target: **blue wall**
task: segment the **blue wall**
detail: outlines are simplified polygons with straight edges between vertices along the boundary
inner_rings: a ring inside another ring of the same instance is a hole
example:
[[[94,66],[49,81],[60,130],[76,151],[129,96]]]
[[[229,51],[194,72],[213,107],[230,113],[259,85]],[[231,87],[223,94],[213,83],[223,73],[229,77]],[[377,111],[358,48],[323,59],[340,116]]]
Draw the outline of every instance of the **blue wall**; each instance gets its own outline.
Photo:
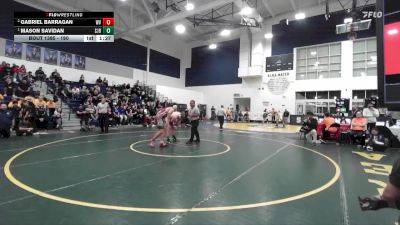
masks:
[[[209,49],[208,46],[203,46],[192,49],[192,57],[191,68],[186,70],[186,86],[197,86],[212,85],[235,84],[241,83],[243,81],[238,76],[239,61],[240,39],[218,43],[218,48],[213,50]]]
[[[114,43],[32,43],[32,44],[57,50],[71,53],[88,57],[113,63],[143,70],[146,70],[146,66],[147,52],[146,47],[122,39],[114,40]],[[13,12],[18,11],[22,12],[41,11],[32,7],[9,0],[1,0],[0,15],[0,37],[13,40]],[[179,78],[180,70],[180,63],[179,59],[151,50],[151,58],[155,61],[150,63],[150,70],[153,72],[173,77]]]
[[[325,16],[321,15],[307,18],[303,20],[290,21],[289,26],[278,24],[272,26],[272,32],[274,35],[272,42],[272,55],[292,53],[294,48],[304,46],[348,40],[347,34],[336,35],[336,24],[342,24],[345,17],[345,12],[339,12],[332,15],[330,19],[326,22]],[[358,32],[358,38],[363,38],[376,36],[375,20],[373,20],[369,30]],[[374,10],[376,7],[368,7],[364,10]]]
[[[150,69],[149,67],[150,72],[158,73],[161,74],[177,78],[180,78],[180,59],[170,56],[154,50],[151,50],[150,53]]]

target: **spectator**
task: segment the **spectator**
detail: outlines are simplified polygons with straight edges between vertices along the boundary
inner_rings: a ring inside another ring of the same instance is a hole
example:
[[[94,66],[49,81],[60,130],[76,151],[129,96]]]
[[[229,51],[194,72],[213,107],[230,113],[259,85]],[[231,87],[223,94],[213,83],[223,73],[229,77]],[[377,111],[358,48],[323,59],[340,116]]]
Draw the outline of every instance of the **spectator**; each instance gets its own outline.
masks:
[[[128,123],[128,117],[126,107],[125,105],[121,105],[118,107],[118,111],[119,121],[121,125],[123,125]]]
[[[290,114],[288,110],[286,108],[285,111],[283,113],[283,122],[284,124],[288,124],[290,122],[289,119]]]
[[[47,103],[48,113],[49,117],[53,117],[54,114],[56,109],[56,103],[54,102],[55,101],[50,99]]]
[[[33,83],[36,78],[32,73],[30,70],[27,75],[22,79],[24,79],[28,81],[28,83]]]
[[[366,137],[366,150],[369,151],[375,151],[373,150],[380,151],[384,151],[386,150],[388,146],[389,140],[385,138],[382,134],[380,134],[378,129],[376,128],[372,128],[371,133],[367,134]]]
[[[361,111],[358,111],[355,115],[357,116],[353,118],[351,124],[351,136],[353,143],[357,143],[359,145],[364,145],[365,143],[365,132],[367,129],[367,119],[363,117],[363,115]]]
[[[57,109],[54,113],[52,117],[53,117],[53,121],[54,121],[56,125],[55,126],[56,129],[62,129],[62,117],[63,115],[62,110],[61,108],[57,108]]]
[[[363,109],[363,113],[362,111],[363,117],[367,119],[367,129],[370,130],[375,127],[377,117],[379,117],[379,113],[378,109],[374,108],[372,103],[368,103],[368,107]]]
[[[103,82],[102,82],[104,86],[108,86],[108,79],[107,81],[106,77],[104,77]]]
[[[5,81],[4,87],[3,91],[0,92],[4,97],[8,97],[10,98],[14,96],[15,96],[15,91],[16,85],[13,83],[11,78],[7,78]]]
[[[18,73],[24,75],[25,75],[27,71],[26,70],[25,66],[24,65],[20,65],[22,66],[20,67]]]
[[[30,95],[32,90],[32,88],[28,82],[28,81],[24,79],[23,81],[22,79],[22,82],[18,84],[17,91],[17,96],[21,97],[25,97]]]
[[[37,109],[35,121],[36,125],[37,128],[40,129],[48,130],[49,119],[47,113],[45,106],[39,106]]]
[[[12,75],[11,71],[11,67],[9,63],[6,63],[5,67],[4,68],[4,77],[3,79],[7,77],[11,77]]]
[[[11,75],[13,78],[17,78],[16,77],[19,71],[19,66],[16,65],[16,64],[13,64],[12,68],[11,66]]]
[[[271,117],[272,123],[276,123],[276,119],[277,111],[273,108],[272,107],[271,113]]]
[[[11,111],[7,110],[7,105],[3,103],[0,106],[0,137],[2,136],[6,138],[10,137],[11,131],[13,129],[14,125],[14,119],[13,114]]]
[[[4,60],[0,66],[0,80],[3,80],[5,76],[5,73],[6,63]]]
[[[36,106],[39,107],[44,107],[47,111],[47,103],[44,97],[43,96],[39,96],[41,97],[36,101]]]
[[[245,107],[244,118],[242,119],[246,122],[250,122],[249,113],[249,108],[247,107]]]
[[[312,137],[312,144],[315,145],[316,145],[317,141],[317,131],[316,131],[318,124],[318,122],[316,118],[314,118],[314,114],[311,112],[307,112],[306,116],[306,120],[305,120],[301,129],[302,132],[304,132],[306,141],[310,140]]]
[[[100,85],[102,82],[102,80],[100,76],[96,81],[96,85]]]
[[[46,76],[43,70],[42,71],[42,67],[38,67],[40,68],[37,70],[36,69],[35,75],[36,79],[40,81],[44,81],[46,78]]]
[[[82,86],[85,82],[85,79],[83,73],[80,77],[79,82]]]
[[[325,142],[323,141],[328,137],[330,133],[336,133],[338,128],[336,127],[331,127],[331,125],[335,123],[335,119],[333,118],[329,112],[326,112],[323,119],[322,124],[324,125],[325,129],[323,131],[323,136],[321,140],[321,142]]]
[[[78,87],[74,86],[71,91],[72,95],[73,100],[74,99],[78,99],[80,94],[80,89]]]
[[[21,135],[26,134],[26,136],[29,136],[33,134],[34,128],[32,126],[31,122],[27,119],[22,119],[19,125],[16,129],[16,135],[19,136],[23,136]]]
[[[85,108],[84,105],[80,105],[79,108],[76,113],[78,118],[80,119],[81,132],[82,131],[86,131],[89,125],[89,118],[88,113]]]
[[[27,73],[26,69],[24,65],[21,65],[21,66],[17,72],[17,81],[20,82],[26,74]]]

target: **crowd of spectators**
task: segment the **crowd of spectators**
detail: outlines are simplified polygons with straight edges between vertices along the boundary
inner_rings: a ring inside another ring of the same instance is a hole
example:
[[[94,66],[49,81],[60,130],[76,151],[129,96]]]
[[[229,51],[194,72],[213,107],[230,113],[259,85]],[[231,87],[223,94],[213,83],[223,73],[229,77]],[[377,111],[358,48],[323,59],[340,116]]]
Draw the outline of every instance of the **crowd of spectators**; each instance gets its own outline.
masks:
[[[311,141],[315,145],[318,141],[318,137],[320,143],[326,143],[326,140],[332,137],[336,139],[344,133],[346,135],[350,138],[350,143],[364,148],[369,151],[377,150],[384,151],[389,145],[391,137],[384,134],[386,127],[380,127],[380,130],[376,126],[377,118],[379,115],[378,109],[374,108],[372,104],[368,104],[366,108],[354,112],[350,125],[349,126],[345,120],[341,120],[340,124],[336,122],[336,121],[329,112],[325,113],[324,118],[319,124],[318,121],[312,112],[306,113],[306,118],[300,131],[305,134],[304,138]],[[318,126],[323,127],[322,133],[319,138],[317,130]],[[342,124],[349,128],[346,130],[341,129]]]
[[[131,88],[131,84],[114,85],[110,86],[107,79],[99,77],[94,84],[90,84],[85,81],[84,75],[81,76],[78,82],[65,81],[56,69],[48,77],[43,71],[41,67],[36,70],[34,74],[26,69],[24,65],[18,66],[14,64],[11,66],[7,63],[3,62],[0,67],[0,102],[2,105],[0,117],[2,124],[1,130],[15,131],[17,135],[21,135],[25,133],[29,135],[38,130],[43,129],[62,129],[62,108],[56,108],[56,104],[59,98],[65,103],[70,105],[73,111],[80,120],[81,130],[89,130],[96,126],[99,126],[99,120],[98,105],[104,98],[108,105],[106,126],[120,126],[133,124],[137,124],[145,126],[151,126],[158,109],[167,102],[160,103],[156,97],[155,92],[149,88],[141,85],[137,81]],[[35,83],[40,83],[45,82],[48,86],[47,92],[54,94],[52,99],[48,99],[40,94],[45,94],[34,90]],[[10,132],[0,133],[6,137],[10,136]]]
[[[35,84],[46,81],[46,76],[41,67],[36,70],[34,74],[30,71],[28,73],[24,65],[19,66],[14,64],[12,66],[5,62],[0,65],[0,102],[1,106],[0,113],[1,124],[0,122],[1,135],[8,138],[13,130],[18,136],[25,134],[30,135],[40,129],[44,129],[61,128],[62,109],[56,109],[56,104],[57,98],[49,99],[41,95],[40,91],[35,91]]]

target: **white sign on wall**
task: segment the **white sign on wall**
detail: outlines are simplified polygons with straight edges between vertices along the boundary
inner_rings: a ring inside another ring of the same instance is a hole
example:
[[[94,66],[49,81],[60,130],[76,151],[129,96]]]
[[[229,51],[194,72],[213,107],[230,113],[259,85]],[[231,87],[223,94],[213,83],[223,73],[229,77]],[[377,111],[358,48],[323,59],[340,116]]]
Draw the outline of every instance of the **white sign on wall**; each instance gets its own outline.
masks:
[[[289,70],[287,71],[279,71],[266,73],[263,77],[263,85],[266,85],[269,91],[274,95],[281,95],[285,93],[289,88],[291,82],[295,80],[295,74],[293,70]]]

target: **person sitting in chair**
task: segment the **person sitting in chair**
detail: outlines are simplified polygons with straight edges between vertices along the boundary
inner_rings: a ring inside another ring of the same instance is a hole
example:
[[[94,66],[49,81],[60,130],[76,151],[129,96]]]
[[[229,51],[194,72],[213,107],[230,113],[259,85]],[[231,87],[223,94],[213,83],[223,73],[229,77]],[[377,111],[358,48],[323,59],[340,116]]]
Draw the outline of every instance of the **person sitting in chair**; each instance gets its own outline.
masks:
[[[338,129],[337,127],[332,127],[333,124],[335,124],[335,120],[328,111],[324,114],[324,118],[322,122],[325,127],[325,129],[323,131],[323,136],[321,140],[321,142],[325,142],[325,140],[330,134],[335,133],[339,130]]]
[[[363,117],[363,115],[361,111],[359,111],[356,113],[356,117],[353,118],[351,124],[351,134],[353,143],[357,143],[359,145],[364,145],[365,143],[365,133],[367,129],[367,119]]]

